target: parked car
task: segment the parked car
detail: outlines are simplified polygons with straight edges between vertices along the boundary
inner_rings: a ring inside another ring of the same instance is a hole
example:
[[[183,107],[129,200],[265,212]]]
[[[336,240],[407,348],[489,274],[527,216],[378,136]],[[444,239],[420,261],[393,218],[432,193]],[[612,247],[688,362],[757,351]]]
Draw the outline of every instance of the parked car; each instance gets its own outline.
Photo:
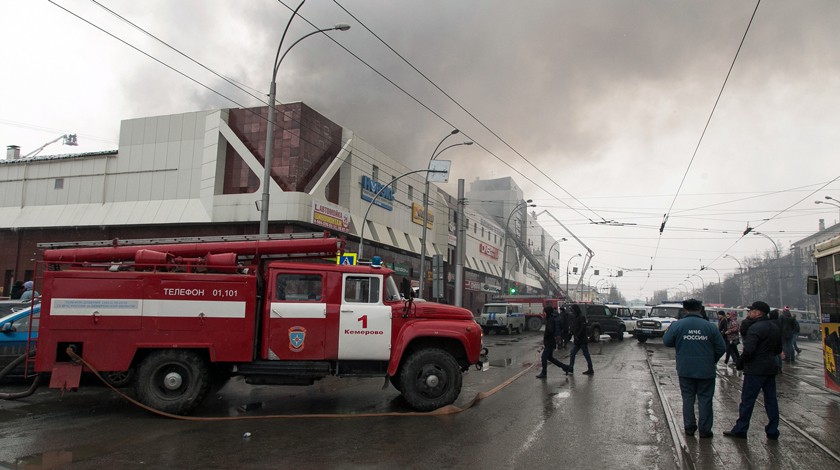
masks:
[[[27,303],[25,307],[14,311],[0,318],[0,369],[4,368],[17,358],[26,353],[28,343],[30,348],[33,348],[38,335],[38,315],[40,311],[40,303],[32,307]],[[12,371],[13,376],[23,375],[24,368],[21,366]],[[30,363],[30,369],[35,364]]]
[[[635,328],[636,320],[640,317],[637,317],[629,307],[617,305],[608,305],[607,307],[612,311],[614,315],[618,316],[623,322],[625,327],[625,331],[633,333],[632,332]]]
[[[633,333],[638,342],[642,343],[646,342],[649,338],[661,338],[665,333],[671,324],[681,318],[685,313],[681,303],[673,303],[671,304],[661,304],[652,308],[649,317],[637,320],[635,329]]]
[[[622,319],[612,312],[607,306],[602,304],[572,303],[567,306],[567,308],[579,308],[587,319],[587,331],[591,342],[599,342],[601,334],[607,334],[612,338],[622,342],[626,328]]]
[[[492,331],[500,332],[503,331],[511,335],[514,331],[518,334],[525,330],[526,325],[525,315],[521,304],[513,303],[487,303],[482,307],[480,316],[476,319],[486,335]]]

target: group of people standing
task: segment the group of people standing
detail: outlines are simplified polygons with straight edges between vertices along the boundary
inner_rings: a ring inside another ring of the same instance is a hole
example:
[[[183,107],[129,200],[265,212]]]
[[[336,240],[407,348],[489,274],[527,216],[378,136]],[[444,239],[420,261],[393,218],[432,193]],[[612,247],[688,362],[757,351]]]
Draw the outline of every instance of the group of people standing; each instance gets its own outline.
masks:
[[[686,313],[684,317],[670,326],[662,340],[665,345],[676,349],[676,364],[683,404],[683,417],[685,434],[692,436],[698,431],[701,438],[712,438],[713,411],[712,404],[715,386],[716,363],[726,353],[725,363],[731,359],[738,370],[743,370],[743,384],[738,418],[731,430],[723,432],[726,437],[746,438],[758,393],[763,391],[765,407],[768,417],[765,433],[768,439],[777,440],[779,436],[779,413],[775,378],[780,370],[777,358],[782,352],[783,340],[783,328],[779,322],[771,320],[769,304],[758,300],[750,306],[747,318],[739,325],[735,314],[719,316],[718,328],[701,317],[702,303],[694,299],[688,299],[682,303]],[[699,421],[695,416],[694,408],[695,400],[699,406]],[[743,350],[739,353],[737,345],[743,338]]]
[[[586,375],[594,375],[594,370],[588,348],[588,335],[586,318],[576,304],[569,307],[570,313],[565,307],[561,307],[559,312],[549,305],[544,308],[545,316],[544,346],[541,356],[542,371],[536,377],[540,379],[547,379],[547,367],[549,362],[559,367],[568,375],[573,374],[576,355],[581,350],[589,368],[582,373]],[[574,342],[570,354],[569,365],[565,364],[553,357],[554,351],[558,346],[565,349],[570,338]]]

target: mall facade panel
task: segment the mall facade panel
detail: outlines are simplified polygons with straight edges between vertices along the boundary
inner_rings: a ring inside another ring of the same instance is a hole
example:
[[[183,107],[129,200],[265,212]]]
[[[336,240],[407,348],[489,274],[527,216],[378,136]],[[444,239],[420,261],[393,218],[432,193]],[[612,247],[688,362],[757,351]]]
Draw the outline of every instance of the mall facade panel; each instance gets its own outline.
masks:
[[[387,156],[352,131],[337,124],[303,103],[280,105],[272,151],[271,180],[262,182],[268,108],[222,109],[122,120],[117,151],[39,157],[0,161],[0,243],[7,248],[0,253],[0,272],[3,276],[3,293],[8,292],[14,281],[36,279],[37,244],[43,242],[247,234],[258,233],[262,185],[269,184],[269,233],[327,230],[348,240],[348,251],[356,252],[364,229],[364,258],[378,255],[400,275],[418,284],[425,173],[408,173],[425,167],[425,161],[411,168]],[[475,310],[500,291],[503,232],[498,215],[519,202],[521,191],[500,191],[494,201],[507,201],[498,208],[472,203],[468,219],[465,306]],[[427,256],[440,255],[444,258],[446,288],[441,301],[454,299],[454,243],[457,200],[432,184],[427,231]],[[538,279],[523,275],[511,262],[508,277],[537,292],[542,288]],[[527,228],[524,217],[516,216],[515,223],[523,233]],[[426,279],[431,280],[431,262],[427,262]]]

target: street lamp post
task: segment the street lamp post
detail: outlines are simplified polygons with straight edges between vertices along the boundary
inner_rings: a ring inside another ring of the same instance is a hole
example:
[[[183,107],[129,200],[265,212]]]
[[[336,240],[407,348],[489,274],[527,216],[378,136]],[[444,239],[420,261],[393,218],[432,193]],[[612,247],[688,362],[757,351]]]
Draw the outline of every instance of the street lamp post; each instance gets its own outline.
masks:
[[[520,207],[536,207],[536,205],[532,204],[532,199],[527,199],[529,200],[519,202],[511,211],[506,221],[504,230],[503,245],[502,268],[502,288],[503,292],[507,292],[506,264],[507,252],[507,234],[510,221],[512,217]]]
[[[427,236],[428,211],[430,183],[427,175],[425,183],[423,202],[423,215],[422,226],[421,251],[419,285],[418,294],[420,298],[423,298],[425,279],[426,240]],[[452,147],[462,145],[472,145],[474,142],[465,142],[451,145],[446,147],[438,152],[441,145],[447,138],[460,132],[458,129],[454,129],[446,136],[441,140],[433,152],[429,162],[430,167],[431,161],[444,151]]]
[[[827,204],[836,207],[840,210],[840,206],[837,202],[821,201],[814,201],[815,204]],[[826,199],[834,201],[838,201],[837,200],[829,196],[825,196]]]
[[[268,105],[268,123],[266,137],[266,146],[264,158],[264,163],[263,188],[260,211],[260,221],[259,232],[261,236],[268,233],[269,206],[270,192],[272,150],[276,110],[275,106],[276,92],[276,79],[280,64],[290,50],[304,39],[316,34],[334,30],[341,31],[346,31],[350,29],[350,26],[346,24],[336,24],[333,28],[320,29],[307,34],[295,41],[280,57],[280,53],[285,35],[292,20],[303,3],[303,1],[294,12],[289,20],[278,47],[273,68],[270,89]]]
[[[721,280],[719,272],[715,269],[707,266],[701,266],[701,271],[706,270],[711,270],[717,274],[718,280],[718,302],[721,306],[722,304],[722,289]]]
[[[596,283],[595,287],[596,293],[596,301],[601,301],[600,294],[600,290],[601,290],[600,286],[601,282],[605,282],[605,288],[609,288],[609,281],[606,279],[599,279]]]
[[[690,276],[694,276],[698,277],[701,281],[701,289],[700,293],[701,301],[703,297],[704,299],[705,293],[705,283],[702,277],[697,274],[693,274]]]
[[[780,251],[777,244],[772,238],[765,234],[760,232],[753,231],[753,234],[761,236],[771,241],[774,247],[776,254],[778,271],[779,275],[778,281],[779,297],[779,306],[780,308],[784,306],[782,288],[782,270],[780,258]],[[825,197],[830,199],[830,195]]]
[[[567,241],[568,240],[564,237],[557,240],[551,245],[548,251],[547,259],[546,264],[546,269],[549,273],[550,276],[550,261],[551,253],[553,249],[559,242],[563,241]],[[559,256],[559,250],[558,252],[558,258]]]
[[[362,221],[362,227],[360,231],[360,239],[358,249],[358,258],[360,261],[363,257],[363,248],[365,229],[368,215],[372,207],[379,196],[384,190],[392,185],[400,179],[408,175],[423,172],[433,172],[438,173],[446,171],[441,170],[433,170],[424,169],[420,170],[416,170],[405,173],[393,179],[388,183],[382,186],[371,199]]]
[[[566,294],[569,295],[569,275],[570,263],[574,258],[582,256],[582,255],[583,254],[579,253],[570,258],[567,263],[566,278]]]
[[[687,296],[689,297],[694,297],[696,289],[693,284],[693,282],[691,282],[689,278],[687,278],[683,281],[688,282],[691,286],[691,291],[690,295]]]
[[[740,304],[744,306],[743,278],[743,270],[741,262],[735,257],[726,253],[723,258],[729,258],[734,260],[739,266],[739,282]]]
[[[692,295],[689,295],[689,289],[687,285],[683,283],[679,283],[678,285],[683,287],[685,292],[685,295],[684,300],[690,297],[692,297]],[[693,291],[693,288],[692,289]]]

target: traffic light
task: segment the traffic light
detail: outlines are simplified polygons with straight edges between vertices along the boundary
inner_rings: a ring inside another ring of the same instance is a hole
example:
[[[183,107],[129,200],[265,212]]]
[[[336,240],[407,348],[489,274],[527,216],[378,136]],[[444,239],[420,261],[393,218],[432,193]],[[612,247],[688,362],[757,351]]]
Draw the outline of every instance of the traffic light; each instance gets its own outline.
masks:
[[[511,295],[515,295],[517,291],[516,287],[513,287],[513,286],[509,288],[509,294]]]

